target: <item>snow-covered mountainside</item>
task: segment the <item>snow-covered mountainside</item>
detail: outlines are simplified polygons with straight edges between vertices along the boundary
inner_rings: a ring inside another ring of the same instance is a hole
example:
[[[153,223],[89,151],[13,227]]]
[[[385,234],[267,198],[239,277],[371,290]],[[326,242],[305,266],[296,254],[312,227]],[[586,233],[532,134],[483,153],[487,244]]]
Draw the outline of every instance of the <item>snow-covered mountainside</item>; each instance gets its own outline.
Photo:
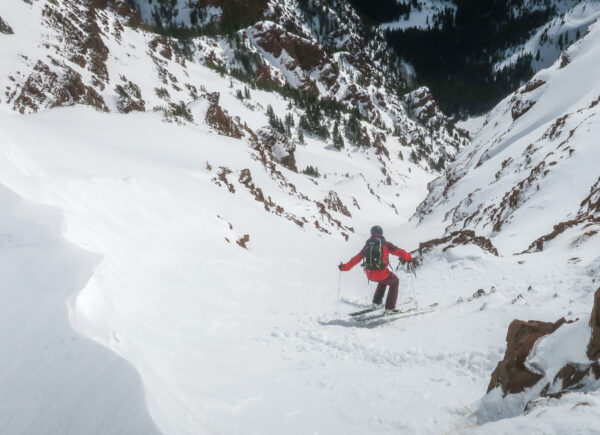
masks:
[[[403,79],[395,70],[393,57],[380,36],[369,41],[362,38],[359,17],[346,5],[336,3],[337,9],[328,9],[313,2],[266,3],[260,21],[227,36],[189,36],[203,29],[170,28],[172,34],[185,33],[185,39],[162,36],[146,30],[137,12],[123,0],[92,2],[63,1],[58,2],[40,1],[8,3],[2,13],[3,20],[19,31],[5,38],[4,61],[0,69],[0,82],[5,93],[0,99],[0,108],[26,113],[75,104],[86,104],[106,111],[160,111],[167,119],[191,123],[210,123],[219,133],[237,137],[255,137],[257,129],[265,126],[266,104],[253,103],[253,88],[277,92],[288,105],[269,118],[271,126],[293,143],[303,142],[298,136],[309,134],[329,145],[375,147],[383,155],[388,154],[388,143],[405,145],[401,158],[411,158],[434,170],[440,170],[467,140],[464,132],[456,129],[448,118],[438,111],[426,89],[406,107],[401,90]],[[184,17],[177,3],[167,7],[162,2],[159,10],[167,17]],[[209,68],[227,77],[214,81],[214,85],[203,82],[201,72]],[[233,1],[222,6],[241,9],[245,1]],[[224,12],[223,19],[229,17],[228,26],[237,21]],[[148,17],[147,8],[141,8],[142,16]],[[416,118],[414,112],[431,114]]]
[[[553,66],[540,72],[517,92],[507,98],[488,114],[485,124],[477,134],[472,144],[465,148],[445,174],[430,185],[430,194],[418,208],[415,218],[426,223],[434,221],[448,232],[470,229],[483,236],[489,237],[502,253],[509,254],[542,249],[548,244],[553,244],[555,236],[571,237],[574,245],[598,242],[595,238],[598,217],[597,198],[600,180],[598,170],[600,156],[593,140],[599,133],[600,123],[600,83],[596,75],[600,53],[600,28],[596,24],[584,39],[570,47]]]
[[[582,433],[594,433],[598,415],[594,409],[600,387],[597,348],[599,297],[591,298],[591,293],[598,284],[600,236],[600,151],[594,139],[600,135],[600,81],[597,72],[600,65],[600,24],[595,23],[584,38],[569,48],[553,66],[540,72],[518,91],[507,98],[488,114],[484,125],[475,136],[472,144],[462,150],[444,176],[429,184],[429,194],[412,219],[418,234],[430,234],[432,228],[440,228],[442,237],[420,245],[424,263],[436,262],[435,253],[462,244],[475,244],[492,254],[515,258],[522,265],[546,261],[545,271],[560,270],[558,279],[566,284],[569,301],[551,318],[544,317],[541,309],[528,313],[526,319],[544,319],[540,322],[514,320],[508,329],[506,354],[492,375],[487,394],[477,406],[475,413],[478,423],[486,423],[475,433],[512,433],[518,428],[543,433],[569,433],[572,425],[577,424]],[[520,294],[511,303],[530,304],[534,287],[529,287],[527,292]],[[580,412],[574,421],[570,410],[585,404],[593,410]],[[575,280],[565,279],[567,269],[580,269],[580,277]],[[561,316],[568,316],[569,322],[555,320]],[[562,293],[558,292],[546,298],[560,298]],[[528,265],[526,274],[535,268]]]
[[[525,56],[532,56],[531,68],[536,72],[551,65],[560,55],[562,51],[581,38],[585,33],[590,25],[595,22],[600,15],[600,2],[596,0],[554,0],[548,1],[526,0],[521,2],[513,2],[511,18],[518,22],[519,18],[536,11],[551,11],[548,21],[531,31],[531,36],[524,42],[508,48],[494,66],[498,70],[515,64],[521,58]],[[397,20],[381,24],[380,27],[385,30],[394,30],[414,28],[425,30],[439,28],[443,25],[443,15],[456,13],[457,3],[450,0],[421,0],[414,3],[408,3],[408,12]]]
[[[597,358],[600,303],[598,241],[598,155],[592,139],[597,135],[599,24],[556,63],[494,109],[471,145],[439,108],[427,88],[409,89],[379,34],[370,34],[346,1],[137,1],[103,0],[0,1],[0,257],[0,302],[3,351],[0,357],[0,390],[8,395],[0,409],[0,433],[225,434],[572,433],[594,433],[598,427]],[[371,304],[374,287],[358,266],[343,275],[336,266],[358,253],[374,224],[382,225],[386,239],[420,257],[416,276],[392,265],[400,279],[400,308],[410,310],[405,317],[360,323],[346,315]],[[525,375],[527,386],[518,393],[504,373]]]
[[[519,57],[531,56],[531,68],[536,72],[552,65],[565,49],[581,38],[586,32],[589,26],[595,22],[600,16],[600,2],[596,0],[574,0],[570,1],[557,1],[553,2],[556,14],[550,21],[534,31],[531,37],[525,42],[507,50],[503,59],[496,64],[496,69],[501,69],[511,65],[518,61]],[[534,5],[526,5],[530,10]]]

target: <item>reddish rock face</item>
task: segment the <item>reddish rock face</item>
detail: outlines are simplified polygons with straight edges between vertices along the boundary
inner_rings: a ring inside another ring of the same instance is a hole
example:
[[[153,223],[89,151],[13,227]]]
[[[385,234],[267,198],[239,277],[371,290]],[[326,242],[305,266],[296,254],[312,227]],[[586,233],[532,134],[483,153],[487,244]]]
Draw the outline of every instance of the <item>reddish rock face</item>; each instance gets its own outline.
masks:
[[[262,147],[268,151],[283,166],[295,172],[299,172],[296,166],[295,154],[296,146],[284,136],[271,128],[265,128],[257,131],[257,145]]]
[[[84,85],[80,74],[67,67],[62,68],[61,75],[53,71],[43,61],[38,61],[20,92],[14,96],[14,109],[22,113],[38,111],[42,106],[53,107],[69,106],[75,104],[86,104],[95,107],[100,110],[106,110],[105,101],[92,87]]]
[[[473,244],[480,247],[481,249],[494,255],[498,256],[498,252],[490,240],[482,236],[477,236],[473,230],[463,230],[454,232],[442,238],[434,239],[425,242],[421,242],[418,249],[419,256],[421,256],[425,253],[438,246],[446,245],[444,251],[457,245],[462,245]]]
[[[415,115],[421,123],[426,124],[431,120],[440,115],[441,112],[429,89],[425,87],[422,87],[404,96],[408,107]]]
[[[511,115],[514,121],[519,118],[534,106],[536,102],[529,100],[524,100],[524,101],[519,99],[515,102],[511,108]]]
[[[594,304],[590,319],[590,326],[592,329],[591,337],[587,349],[587,356],[592,360],[598,360],[600,357],[600,288],[594,293]]]
[[[507,335],[507,349],[503,360],[499,362],[491,377],[488,392],[500,385],[505,396],[509,393],[514,394],[522,392],[527,388],[532,387],[545,376],[530,372],[525,366],[525,361],[538,339],[555,331],[564,323],[573,323],[562,318],[555,323],[534,321],[527,321],[515,320],[510,324]],[[540,390],[539,395],[558,399],[566,393],[584,390],[600,378],[600,364],[598,360],[600,356],[600,288],[594,293],[594,305],[590,319],[591,337],[587,347],[587,355],[593,362],[587,364],[570,362],[557,371],[552,380],[547,379],[547,383]],[[526,412],[538,403],[538,398],[534,398],[527,403],[525,410]]]
[[[597,361],[588,365],[574,364],[570,363],[563,367],[556,375],[553,381],[554,385],[559,381],[562,389],[558,394],[563,394],[568,390],[575,390],[584,386],[584,379],[589,376],[595,379],[600,378],[600,366]],[[546,395],[545,392],[549,386],[548,384],[542,392],[542,395]]]
[[[224,111],[218,103],[220,97],[219,93],[208,94],[208,98],[210,105],[207,111],[205,119],[208,125],[216,129],[220,134],[240,139],[243,135],[243,134],[238,124]]]
[[[505,395],[509,393],[514,394],[519,393],[534,385],[544,377],[530,371],[525,367],[525,361],[536,341],[540,338],[553,332],[567,321],[563,318],[554,323],[548,322],[514,320],[509,326],[506,339],[507,343],[507,349],[503,360],[499,362],[496,368],[492,374],[490,383],[488,387],[488,392],[501,385],[502,390]]]
[[[324,200],[325,205],[326,203],[327,208],[333,211],[339,212],[347,217],[351,217],[351,214],[347,208],[343,203],[335,191],[329,191],[328,195]]]
[[[336,87],[339,74],[339,68],[336,62],[331,61],[322,47],[318,44],[290,33],[284,29],[267,23],[258,23],[249,31],[259,47],[266,52],[272,55],[275,59],[279,59],[284,53],[290,58],[282,60],[282,66],[290,71],[301,70],[299,79],[302,83],[302,89],[317,96],[319,92],[316,83],[307,74],[315,70],[319,71],[319,81],[329,88]]]

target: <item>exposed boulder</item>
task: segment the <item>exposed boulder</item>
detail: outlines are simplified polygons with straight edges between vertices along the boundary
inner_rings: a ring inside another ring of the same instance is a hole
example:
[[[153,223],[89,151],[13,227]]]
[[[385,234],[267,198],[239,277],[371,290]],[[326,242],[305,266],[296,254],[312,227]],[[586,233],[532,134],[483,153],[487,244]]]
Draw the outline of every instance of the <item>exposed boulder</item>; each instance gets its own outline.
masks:
[[[524,364],[536,341],[541,337],[552,333],[567,321],[562,318],[553,323],[549,322],[513,320],[509,326],[506,338],[507,348],[503,360],[499,362],[491,377],[487,391],[489,392],[500,385],[504,394],[514,394],[519,393],[534,385],[543,378],[543,375],[530,371]]]
[[[514,320],[509,327],[506,339],[507,347],[503,360],[499,362],[491,377],[486,396],[482,402],[482,407],[476,412],[486,421],[517,414],[521,412],[527,412],[538,403],[541,397],[559,399],[567,393],[597,389],[600,376],[600,289],[594,293],[594,303],[588,329],[586,324],[580,321],[566,321],[563,317],[554,323],[547,322]],[[501,403],[498,402],[498,386],[502,394]],[[490,412],[498,416],[490,418]]]
[[[4,21],[3,20],[1,16],[0,19],[0,33],[5,34],[14,34],[14,32],[12,28]]]
[[[576,390],[585,386],[586,382],[586,378],[590,377],[594,380],[600,379],[600,364],[596,362],[589,364],[579,364],[569,363],[559,370],[554,379],[552,385],[555,385],[559,391],[554,393],[548,393],[548,390],[551,384],[547,384],[542,393],[543,396],[558,397],[569,390]]]
[[[546,83],[545,81],[538,78],[534,78],[527,83],[521,92],[522,94],[530,92],[540,87]]]
[[[534,106],[536,102],[528,99],[516,98],[511,108],[511,114],[513,121],[517,120]]]

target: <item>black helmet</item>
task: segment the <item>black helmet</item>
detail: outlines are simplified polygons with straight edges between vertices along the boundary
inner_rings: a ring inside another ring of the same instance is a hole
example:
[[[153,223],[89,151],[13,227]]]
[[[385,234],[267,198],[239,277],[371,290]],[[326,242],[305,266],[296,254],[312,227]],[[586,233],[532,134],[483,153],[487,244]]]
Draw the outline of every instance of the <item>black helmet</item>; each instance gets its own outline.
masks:
[[[371,235],[383,235],[383,228],[382,230],[381,226],[375,225],[377,226],[373,226],[370,231],[371,233]]]

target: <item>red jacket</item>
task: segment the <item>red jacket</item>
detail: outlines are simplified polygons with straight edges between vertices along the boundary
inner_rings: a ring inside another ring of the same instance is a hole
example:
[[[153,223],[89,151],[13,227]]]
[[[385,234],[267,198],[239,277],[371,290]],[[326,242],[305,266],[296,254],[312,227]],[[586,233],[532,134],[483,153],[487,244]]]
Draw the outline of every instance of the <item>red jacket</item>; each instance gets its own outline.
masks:
[[[387,267],[389,264],[389,254],[397,256],[407,261],[412,261],[413,259],[411,255],[404,250],[397,247],[391,243],[386,241],[382,236],[376,236],[375,237],[381,238],[384,242],[382,250],[383,250],[383,261],[386,267],[382,269],[373,270],[369,269],[364,270],[369,280],[378,282],[384,280],[389,276],[390,272]],[[349,271],[364,258],[364,253],[365,247],[361,251],[348,262],[341,266],[341,271]]]

